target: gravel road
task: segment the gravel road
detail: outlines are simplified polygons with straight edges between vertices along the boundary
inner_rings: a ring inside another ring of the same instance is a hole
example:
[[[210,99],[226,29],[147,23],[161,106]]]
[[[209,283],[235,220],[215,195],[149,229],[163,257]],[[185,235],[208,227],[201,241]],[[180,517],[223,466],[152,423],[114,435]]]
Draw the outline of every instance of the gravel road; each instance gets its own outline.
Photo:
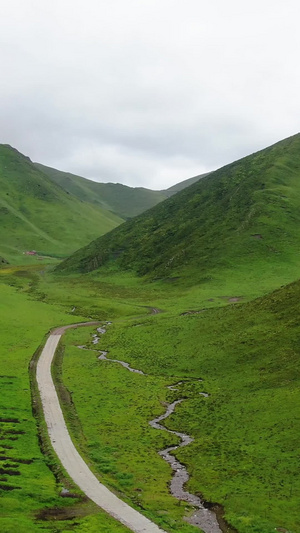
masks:
[[[84,493],[99,506],[117,520],[126,526],[132,531],[136,533],[164,533],[164,531],[140,513],[121,500],[105,486],[99,482],[82,458],[76,449],[70,437],[61,409],[51,374],[51,364],[60,339],[66,329],[73,327],[94,325],[99,323],[93,322],[60,327],[51,333],[48,338],[38,361],[36,375],[44,413],[50,439],[53,447],[57,455],[63,466],[73,480]]]

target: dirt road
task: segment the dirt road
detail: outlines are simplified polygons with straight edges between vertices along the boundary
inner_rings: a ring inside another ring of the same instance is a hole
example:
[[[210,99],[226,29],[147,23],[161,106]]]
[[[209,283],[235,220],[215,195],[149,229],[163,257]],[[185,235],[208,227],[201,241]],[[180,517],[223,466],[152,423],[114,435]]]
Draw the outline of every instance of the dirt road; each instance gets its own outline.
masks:
[[[65,469],[73,480],[84,493],[99,506],[120,522],[136,533],[165,533],[159,527],[120,499],[102,484],[98,480],[88,467],[76,449],[71,439],[64,420],[51,374],[51,364],[59,341],[65,330],[73,327],[93,325],[98,324],[95,322],[84,323],[58,328],[49,335],[38,362],[36,376],[46,422],[50,439],[53,447],[58,457]]]

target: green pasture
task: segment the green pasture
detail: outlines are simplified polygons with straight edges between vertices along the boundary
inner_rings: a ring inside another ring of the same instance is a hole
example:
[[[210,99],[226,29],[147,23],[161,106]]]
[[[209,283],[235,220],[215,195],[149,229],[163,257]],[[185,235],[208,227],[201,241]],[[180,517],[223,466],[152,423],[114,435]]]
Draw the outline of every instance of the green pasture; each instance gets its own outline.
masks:
[[[191,506],[178,501],[169,494],[171,469],[156,452],[177,440],[176,436],[150,428],[149,421],[166,410],[166,405],[176,399],[184,399],[165,423],[167,427],[193,435],[194,443],[175,452],[190,474],[189,491],[202,496],[207,503],[222,505],[227,523],[239,533],[300,533],[299,417],[300,287],[300,215],[300,135],[295,136],[219,170],[121,226],[121,206],[122,188],[109,188],[107,200],[94,201],[94,185],[82,183],[81,178],[58,174],[51,177],[12,148],[0,145],[1,202],[0,291],[1,336],[0,355],[0,451],[1,533],[28,532],[123,533],[127,530],[82,496],[65,473],[50,447],[33,377],[35,361],[51,327],[87,320],[111,321],[97,348],[91,344],[93,328],[71,330],[65,335],[56,356],[53,373],[73,439],[93,471],[108,486],[168,532],[191,533],[198,530],[184,520],[192,511]],[[108,351],[110,358],[124,360],[147,375],[133,374],[116,363],[98,360],[97,349]],[[56,267],[58,261],[72,251],[114,227],[110,233],[92,242]],[[122,209],[130,209],[136,198],[129,191]],[[23,255],[23,251],[35,249],[41,258]],[[67,488],[74,497],[61,497],[61,488]],[[156,202],[137,191],[141,202]],[[176,392],[166,386],[180,382]],[[56,181],[66,180],[65,191]],[[3,258],[19,266],[4,265]],[[115,207],[107,211],[109,200]],[[86,343],[88,350],[77,348]]]
[[[57,467],[55,458],[47,447],[40,452],[36,422],[32,414],[28,367],[30,359],[51,327],[83,320],[94,319],[113,322],[102,339],[98,349],[109,350],[109,357],[123,360],[148,374],[144,376],[131,373],[117,364],[97,360],[97,352],[77,349],[77,344],[90,344],[92,328],[68,331],[58,355],[55,375],[59,385],[70,429],[85,458],[102,481],[167,531],[197,531],[183,520],[192,511],[188,505],[178,503],[169,493],[170,468],[156,452],[177,439],[169,434],[152,429],[147,422],[165,410],[165,403],[182,396],[185,400],[165,423],[168,427],[189,433],[195,438],[194,443],[176,453],[191,474],[188,490],[224,506],[226,520],[241,533],[270,533],[277,527],[292,533],[300,532],[298,512],[300,498],[298,470],[299,400],[299,284],[295,283],[274,292],[269,291],[286,281],[285,272],[278,267],[268,279],[266,274],[260,285],[255,285],[255,273],[246,278],[246,264],[244,273],[216,273],[193,288],[183,284],[158,281],[145,283],[131,273],[109,272],[67,276],[55,276],[50,269],[6,267],[0,270],[2,338],[1,352],[2,408],[6,418],[15,421],[1,423],[5,439],[0,443],[13,448],[0,448],[4,464],[14,464],[20,475],[2,474],[0,484],[21,487],[2,491],[1,505],[5,511],[0,526],[7,533],[13,532],[17,521],[21,531],[121,532],[126,530],[79,496],[71,499],[59,497],[61,488],[70,482]],[[178,392],[168,391],[166,386],[184,380]],[[152,307],[163,310],[159,315],[149,315]],[[203,391],[210,393],[208,399],[199,395]],[[271,293],[254,301],[254,296]],[[229,302],[232,297],[241,299],[236,303]],[[53,521],[53,509],[60,519]],[[50,465],[58,477],[54,477]]]
[[[61,474],[55,463],[57,462],[53,454],[42,454],[38,437],[44,437],[43,452],[49,451],[42,422],[38,431],[37,421],[33,415],[29,369],[30,359],[44,341],[46,333],[54,326],[84,319],[79,316],[73,317],[54,305],[49,305],[29,299],[27,293],[32,283],[32,272],[5,270],[0,270],[0,306],[1,328],[0,363],[0,527],[1,533],[32,533],[40,531],[57,532],[64,532],[72,530],[78,532],[124,533],[129,530],[114,521],[93,504],[79,498],[61,498],[60,493],[64,486],[75,491],[72,483]],[[56,471],[56,478],[50,468]]]
[[[298,437],[300,428],[299,405],[299,283],[295,283],[266,297],[246,304],[235,304],[219,309],[210,309],[198,314],[178,315],[164,314],[127,321],[115,321],[101,339],[99,349],[109,350],[109,357],[125,361],[147,373],[147,377],[132,374],[117,364],[97,360],[97,353],[73,347],[88,342],[88,332],[68,332],[62,379],[72,395],[85,439],[81,443],[83,449],[107,483],[121,491],[136,504],[136,491],[144,508],[155,513],[163,508],[166,519],[182,516],[182,508],[176,508],[166,489],[171,470],[154,452],[173,442],[174,437],[150,428],[147,423],[164,409],[165,402],[181,397],[187,398],[165,423],[168,427],[191,434],[195,439],[193,444],[177,452],[178,458],[187,465],[191,475],[189,489],[211,502],[218,502],[224,506],[226,519],[241,533],[270,533],[277,528],[296,533],[300,532],[299,513],[300,490]],[[178,392],[167,391],[166,386],[182,379],[183,383]],[[148,494],[147,485],[152,486],[153,476],[156,484]],[[210,393],[207,399],[200,395],[201,390]],[[151,470],[148,460],[151,456]]]
[[[170,474],[168,465],[162,463],[155,450],[165,447],[171,442],[175,443],[176,439],[163,432],[157,432],[149,426],[148,421],[161,412],[161,406],[166,399],[166,387],[167,381],[163,378],[134,374],[116,364],[98,361],[95,351],[78,349],[76,345],[83,342],[90,342],[93,329],[89,332],[76,330],[67,334],[64,343],[68,346],[64,354],[62,380],[70,394],[61,391],[65,413],[69,420],[74,440],[78,442],[82,453],[103,482],[118,492],[120,496],[168,531],[182,531],[188,533],[197,530],[181,521],[186,505],[181,505],[169,494],[168,485]]]

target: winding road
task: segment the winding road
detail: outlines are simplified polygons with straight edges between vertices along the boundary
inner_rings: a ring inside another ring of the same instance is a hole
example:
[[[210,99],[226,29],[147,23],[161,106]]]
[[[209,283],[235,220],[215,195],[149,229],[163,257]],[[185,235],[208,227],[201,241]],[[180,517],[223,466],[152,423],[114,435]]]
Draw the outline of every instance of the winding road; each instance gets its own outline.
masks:
[[[86,464],[76,449],[71,439],[65,422],[51,374],[51,364],[58,344],[61,337],[67,329],[82,326],[87,326],[98,325],[98,322],[90,322],[66,326],[56,329],[49,335],[37,364],[36,376],[42,404],[44,415],[52,445],[61,463],[69,475],[80,489],[93,501],[100,507],[132,531],[136,533],[165,533],[162,529],[120,499],[99,481]]]

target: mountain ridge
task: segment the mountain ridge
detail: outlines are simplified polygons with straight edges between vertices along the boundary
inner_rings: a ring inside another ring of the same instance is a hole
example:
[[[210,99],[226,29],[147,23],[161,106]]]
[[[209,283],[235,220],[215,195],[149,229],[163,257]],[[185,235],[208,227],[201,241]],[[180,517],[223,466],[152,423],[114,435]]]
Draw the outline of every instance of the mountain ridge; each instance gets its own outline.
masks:
[[[67,192],[58,184],[54,184],[47,175],[43,173],[34,166],[30,159],[9,145],[0,145],[0,234],[1,238],[0,255],[9,261],[13,260],[27,250],[37,250],[46,255],[66,256],[81,245],[88,241],[89,237],[96,236],[99,231],[103,233],[119,224],[124,220],[110,212],[93,206],[86,206]]]
[[[99,183],[37,163],[33,163],[29,157],[23,154],[16,148],[8,144],[0,144],[0,221],[1,225],[0,234],[1,239],[0,254],[3,259],[14,262],[18,256],[31,250],[38,250],[42,256],[65,257],[94,238],[112,229],[127,219],[135,216],[164,200],[168,194],[163,191],[155,191],[141,187],[134,188],[121,184]]]
[[[38,163],[33,163],[52,180],[61,186],[65,190],[71,193],[77,197],[93,204],[99,205],[125,219],[134,217],[149,209],[169,197],[198,180],[207,175],[207,174],[196,176],[183,181],[167,189],[159,190],[154,190],[143,187],[132,187],[119,183],[105,183],[94,181],[78,175],[58,170],[48,166]]]
[[[69,271],[87,272],[110,264],[122,270],[131,270],[141,276],[148,276],[152,279],[191,275],[191,268],[195,279],[200,279],[213,269],[234,268],[236,264],[242,265],[250,260],[255,268],[255,264],[275,264],[293,262],[298,264],[296,251],[300,245],[297,229],[300,225],[300,135],[298,134],[241,159],[218,170],[132,220],[128,221],[105,236],[94,241],[57,267],[58,271]]]

